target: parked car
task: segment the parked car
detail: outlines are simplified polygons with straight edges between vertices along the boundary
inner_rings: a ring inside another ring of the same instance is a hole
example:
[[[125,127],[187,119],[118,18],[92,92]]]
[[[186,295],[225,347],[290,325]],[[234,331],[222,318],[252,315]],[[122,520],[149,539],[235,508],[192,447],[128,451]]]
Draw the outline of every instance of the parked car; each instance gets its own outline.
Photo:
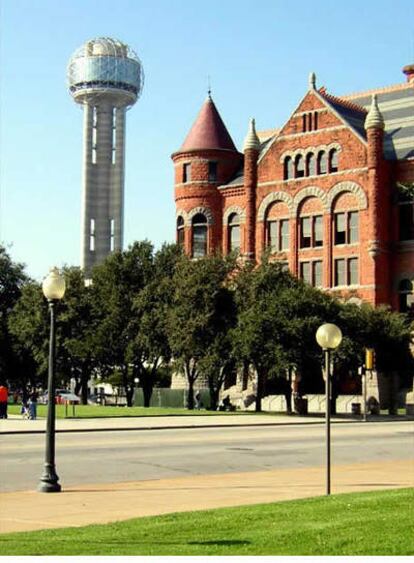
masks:
[[[80,398],[69,390],[65,389],[55,389],[55,404],[63,404],[66,402],[76,403],[80,403]],[[48,390],[39,398],[39,403],[48,404]]]
[[[126,406],[127,402],[125,396],[109,394],[105,393],[99,393],[97,394],[93,394],[89,396],[88,400],[88,404],[95,405],[101,405],[106,406],[104,405],[119,406]]]

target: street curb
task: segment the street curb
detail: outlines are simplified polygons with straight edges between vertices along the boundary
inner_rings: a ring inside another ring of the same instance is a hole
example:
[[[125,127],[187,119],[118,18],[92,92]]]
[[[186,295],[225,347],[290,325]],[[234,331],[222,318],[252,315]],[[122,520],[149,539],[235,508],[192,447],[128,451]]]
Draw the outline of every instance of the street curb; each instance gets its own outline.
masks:
[[[305,422],[292,422],[288,423],[278,422],[273,422],[257,424],[214,424],[175,426],[158,426],[136,427],[126,427],[112,428],[114,427],[100,428],[57,429],[55,433],[76,433],[99,432],[137,431],[166,430],[187,430],[215,428],[244,428],[249,427],[254,428],[278,426],[286,427],[297,426],[318,425],[326,423],[323,418],[319,421]],[[5,435],[30,434],[45,434],[45,430],[14,430],[10,431],[4,431],[0,432],[0,436]],[[358,420],[331,420],[331,424],[355,423],[364,421]]]

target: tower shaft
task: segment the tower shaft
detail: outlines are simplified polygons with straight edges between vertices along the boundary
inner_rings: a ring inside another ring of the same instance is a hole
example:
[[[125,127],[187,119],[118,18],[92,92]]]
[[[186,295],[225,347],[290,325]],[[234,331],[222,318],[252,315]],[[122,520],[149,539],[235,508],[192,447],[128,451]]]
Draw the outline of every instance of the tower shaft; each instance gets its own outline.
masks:
[[[113,251],[122,250],[123,240],[124,166],[125,142],[125,108],[115,106],[101,97],[98,103],[89,103],[86,99],[83,105],[84,118],[83,183],[82,208],[81,265],[86,275],[89,276],[93,267],[103,261],[109,253]]]

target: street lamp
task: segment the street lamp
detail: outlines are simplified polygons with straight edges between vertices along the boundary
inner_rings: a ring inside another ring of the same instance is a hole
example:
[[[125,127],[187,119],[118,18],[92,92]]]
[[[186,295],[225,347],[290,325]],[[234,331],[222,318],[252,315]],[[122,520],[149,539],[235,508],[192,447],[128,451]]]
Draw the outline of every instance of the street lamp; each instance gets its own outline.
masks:
[[[52,268],[43,282],[42,287],[44,295],[48,301],[50,314],[50,331],[49,354],[48,377],[48,407],[47,416],[46,439],[45,460],[44,471],[38,487],[38,492],[60,492],[61,488],[58,476],[55,469],[55,346],[55,306],[57,301],[63,298],[65,291],[65,280],[60,274],[58,268]]]
[[[326,486],[326,494],[330,496],[331,482],[330,435],[330,398],[331,394],[330,383],[330,352],[338,347],[342,339],[342,334],[340,329],[335,324],[327,323],[320,326],[316,333],[316,338],[317,342],[324,352],[325,358],[325,389],[326,411]]]

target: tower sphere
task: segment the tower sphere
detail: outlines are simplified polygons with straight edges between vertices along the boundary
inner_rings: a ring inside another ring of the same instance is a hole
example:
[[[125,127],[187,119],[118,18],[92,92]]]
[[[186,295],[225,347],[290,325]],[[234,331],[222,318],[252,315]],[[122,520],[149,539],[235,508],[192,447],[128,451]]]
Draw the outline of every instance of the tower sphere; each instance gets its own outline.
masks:
[[[136,102],[142,91],[144,80],[144,76],[142,64],[135,52],[125,44],[118,40],[106,37],[100,37],[88,41],[74,52],[69,61],[67,75],[69,90],[75,101],[82,104],[102,95],[112,100],[115,106],[130,106]]]

